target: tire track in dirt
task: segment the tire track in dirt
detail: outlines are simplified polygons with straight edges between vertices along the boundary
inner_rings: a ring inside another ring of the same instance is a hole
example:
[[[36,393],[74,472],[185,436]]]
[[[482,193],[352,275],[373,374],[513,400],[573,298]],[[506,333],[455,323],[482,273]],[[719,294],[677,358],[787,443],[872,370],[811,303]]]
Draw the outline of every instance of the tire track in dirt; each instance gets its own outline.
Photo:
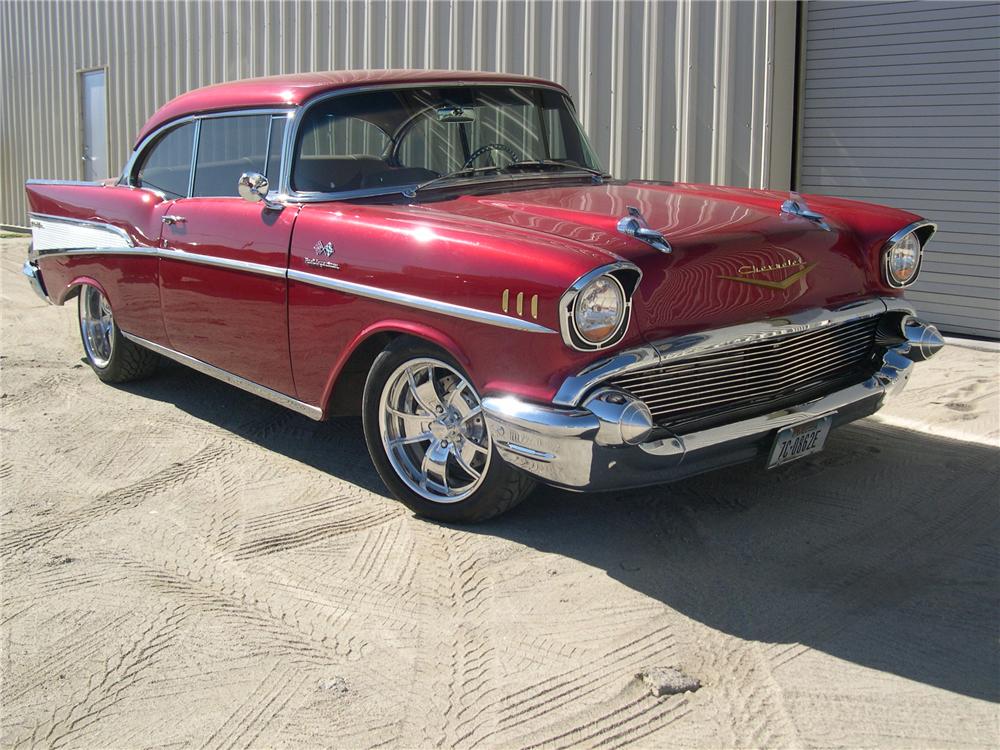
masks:
[[[0,704],[9,706],[37,687],[44,685],[96,654],[106,642],[107,638],[114,635],[119,627],[126,622],[127,616],[121,616],[94,627],[90,627],[89,617],[80,617],[73,623],[73,627],[68,634],[48,644],[48,651],[45,657],[34,664],[31,672],[23,674],[14,674],[9,670],[5,676],[0,697]]]
[[[475,535],[442,526],[427,524],[418,529],[418,543],[423,544],[429,558],[418,571],[416,584],[427,595],[430,611],[438,613],[423,623],[422,646],[416,660],[415,680],[430,682],[433,710],[423,706],[408,705],[409,720],[416,725],[415,733],[424,745],[447,746],[465,745],[484,717],[481,709],[496,691],[496,647],[493,641],[493,633],[486,620],[491,601],[493,585],[476,549]]]
[[[701,635],[703,658],[698,668],[699,673],[712,675],[709,694],[715,707],[712,715],[717,723],[717,736],[725,744],[735,747],[799,747],[803,744],[785,704],[782,690],[775,680],[762,645],[753,641],[746,641],[712,630],[704,629]]]
[[[514,745],[525,750],[537,750],[543,747],[555,750],[566,750],[577,747],[614,747],[630,744],[655,732],[667,725],[687,715],[688,700],[682,696],[658,700],[650,695],[647,689],[635,680],[609,702],[608,708],[596,714],[592,711],[581,711],[571,719],[562,721],[544,731],[513,741]]]
[[[0,554],[6,555],[26,551],[77,531],[91,523],[102,520],[128,509],[136,507],[150,498],[191,480],[225,459],[229,452],[224,445],[215,444],[204,447],[184,462],[176,462],[148,477],[137,482],[100,495],[88,504],[80,508],[61,512],[58,517],[24,528],[6,532],[0,545]]]
[[[155,563],[137,560],[118,561],[120,566],[129,570],[132,577],[206,615],[231,618],[245,635],[256,634],[284,654],[321,663],[360,659],[373,648],[367,639],[342,632],[333,632],[329,622],[286,607],[256,579],[237,569],[227,574],[219,560],[189,544],[186,535],[179,533],[161,544],[164,548],[173,552],[172,558]]]
[[[484,707],[484,711],[494,708],[499,715],[495,732],[485,734],[477,738],[477,745],[488,739],[508,745],[510,733],[516,731],[523,725],[542,723],[559,714],[567,707],[616,683],[629,680],[646,664],[667,660],[674,648],[674,639],[669,626],[662,626],[606,651],[596,658],[507,695],[492,705]]]
[[[128,647],[106,661],[103,674],[92,674],[85,690],[68,705],[55,707],[47,720],[37,723],[31,734],[15,742],[15,748],[39,745],[56,749],[71,742],[88,727],[98,721],[123,698],[128,691],[145,677],[147,672],[157,663],[159,654],[172,645],[180,628],[187,616],[183,606],[166,607],[148,621],[147,626]]]
[[[301,688],[309,677],[308,673],[290,666],[281,667],[277,663],[230,715],[224,723],[204,741],[203,748],[215,750],[231,750],[237,747],[257,747],[262,735],[266,732],[273,735],[278,732],[277,720],[296,699],[302,700]]]

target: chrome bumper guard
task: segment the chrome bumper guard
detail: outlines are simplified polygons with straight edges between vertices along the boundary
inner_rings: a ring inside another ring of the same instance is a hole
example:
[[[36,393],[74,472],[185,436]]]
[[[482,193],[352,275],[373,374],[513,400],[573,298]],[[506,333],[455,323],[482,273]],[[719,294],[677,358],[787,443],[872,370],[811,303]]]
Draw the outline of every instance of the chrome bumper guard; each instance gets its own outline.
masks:
[[[52,304],[48,296],[42,279],[40,271],[32,260],[26,260],[22,267],[22,272],[27,278],[32,288],[39,297],[47,303]]]
[[[546,483],[572,490],[611,490],[665,483],[729,465],[750,461],[767,454],[778,429],[832,414],[834,427],[871,415],[905,387],[914,363],[932,357],[944,344],[936,327],[920,322],[907,310],[896,306],[899,317],[899,342],[886,348],[881,368],[865,381],[817,399],[752,418],[696,432],[642,441],[652,430],[640,428],[648,414],[635,411],[633,398],[607,398],[615,393],[606,387],[594,393],[581,407],[563,408],[531,404],[510,396],[485,398],[482,404],[494,442],[504,459]]]

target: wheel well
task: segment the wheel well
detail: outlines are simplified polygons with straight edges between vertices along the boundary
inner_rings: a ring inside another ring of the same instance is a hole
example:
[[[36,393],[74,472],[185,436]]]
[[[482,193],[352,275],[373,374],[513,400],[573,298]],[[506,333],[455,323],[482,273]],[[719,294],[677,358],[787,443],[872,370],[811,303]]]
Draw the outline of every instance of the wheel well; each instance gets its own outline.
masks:
[[[366,378],[376,357],[396,338],[402,334],[391,332],[380,332],[369,337],[356,348],[342,368],[328,400],[327,411],[328,416],[360,416]]]

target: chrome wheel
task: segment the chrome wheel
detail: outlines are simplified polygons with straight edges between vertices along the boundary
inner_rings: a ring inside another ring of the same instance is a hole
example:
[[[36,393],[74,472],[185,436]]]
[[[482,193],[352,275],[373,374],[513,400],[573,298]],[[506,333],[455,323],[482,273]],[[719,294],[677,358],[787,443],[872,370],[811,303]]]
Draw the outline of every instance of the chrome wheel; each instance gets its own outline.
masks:
[[[102,368],[107,367],[113,355],[114,337],[114,320],[110,305],[98,289],[89,285],[82,288],[79,309],[79,314],[82,337],[87,356],[95,366]]]
[[[387,456],[396,473],[410,489],[425,499],[439,503],[454,503],[469,497],[482,483],[489,467],[491,455],[491,444],[478,394],[467,380],[448,364],[430,357],[409,360],[393,372],[384,385],[379,402],[379,423],[382,442]]]

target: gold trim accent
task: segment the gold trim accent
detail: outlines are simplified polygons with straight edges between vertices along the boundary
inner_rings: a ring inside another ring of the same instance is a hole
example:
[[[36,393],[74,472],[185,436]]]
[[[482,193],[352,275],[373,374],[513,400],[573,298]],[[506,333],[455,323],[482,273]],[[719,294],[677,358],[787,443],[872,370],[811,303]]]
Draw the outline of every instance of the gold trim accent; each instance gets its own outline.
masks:
[[[814,263],[806,266],[803,269],[781,281],[772,281],[761,279],[756,279],[743,277],[725,276],[721,276],[718,278],[745,283],[778,290],[784,290],[788,288],[797,281],[805,277],[818,264]]]
[[[522,317],[523,314],[523,305],[524,293],[520,291],[517,296],[516,302],[517,314]]]
[[[536,294],[532,296],[531,303],[531,315],[533,319],[538,319],[538,295]]]
[[[506,313],[509,311],[509,288],[504,290],[502,294],[501,307],[503,312]]]

